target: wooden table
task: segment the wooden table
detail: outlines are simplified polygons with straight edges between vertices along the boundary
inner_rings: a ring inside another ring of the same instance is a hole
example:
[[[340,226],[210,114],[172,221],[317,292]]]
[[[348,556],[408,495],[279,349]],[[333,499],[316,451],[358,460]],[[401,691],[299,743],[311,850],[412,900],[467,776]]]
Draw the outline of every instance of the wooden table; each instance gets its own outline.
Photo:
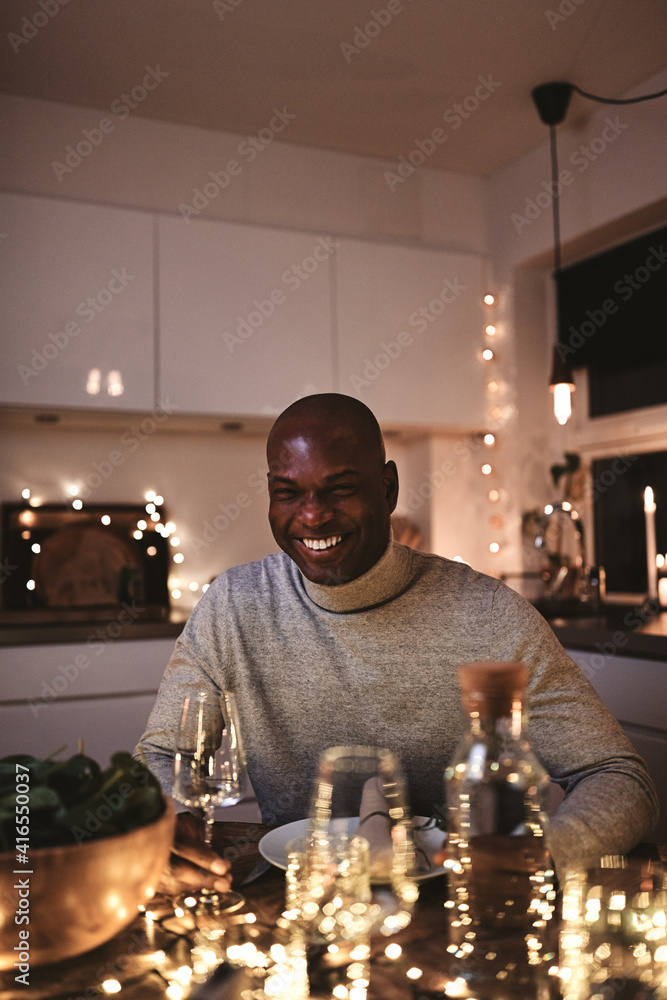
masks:
[[[0,1000],[98,1000],[107,995],[101,989],[102,981],[116,979],[121,985],[120,1000],[166,1000],[169,981],[165,966],[155,962],[155,952],[166,951],[170,969],[190,964],[190,939],[169,929],[169,919],[151,924],[141,915],[126,930],[104,945],[84,955],[51,965],[31,969],[30,986],[15,983],[12,973],[0,974]],[[374,940],[371,977],[368,1000],[427,1000],[431,997],[443,997],[442,988],[447,979],[447,934],[445,916],[446,883],[443,875],[421,883],[420,896],[410,925],[390,940],[399,942],[403,950],[400,958],[392,962],[384,954],[386,939]],[[253,912],[261,925],[272,928],[284,908],[284,873],[274,867],[247,886],[240,885],[260,859],[257,843],[269,828],[257,824],[217,823],[214,835],[216,849],[233,863],[234,885],[247,900],[241,913]],[[241,972],[220,969],[207,983],[193,988],[191,1000],[238,1000],[242,986],[247,984]],[[174,906],[170,900],[157,897],[150,905],[157,914],[171,914]],[[412,981],[406,977],[407,970],[414,967],[424,971],[420,979]],[[551,994],[555,1000],[559,997],[558,981],[553,978]],[[656,849],[651,845],[644,852],[656,857]],[[557,936],[557,923],[554,919],[553,934]]]

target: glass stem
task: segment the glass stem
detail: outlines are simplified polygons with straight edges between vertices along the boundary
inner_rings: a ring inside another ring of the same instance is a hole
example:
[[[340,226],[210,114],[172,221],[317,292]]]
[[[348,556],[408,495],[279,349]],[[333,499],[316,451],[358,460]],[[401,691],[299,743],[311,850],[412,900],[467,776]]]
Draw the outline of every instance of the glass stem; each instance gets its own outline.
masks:
[[[214,817],[215,807],[212,805],[203,807],[204,817],[204,842],[207,848],[212,849],[212,839],[214,823]]]

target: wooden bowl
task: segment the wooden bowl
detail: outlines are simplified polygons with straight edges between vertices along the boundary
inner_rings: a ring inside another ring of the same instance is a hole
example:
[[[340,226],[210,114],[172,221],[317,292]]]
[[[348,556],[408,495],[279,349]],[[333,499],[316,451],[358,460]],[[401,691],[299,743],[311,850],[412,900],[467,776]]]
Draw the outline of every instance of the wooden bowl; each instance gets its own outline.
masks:
[[[175,816],[172,804],[165,799],[165,813],[154,822],[123,834],[78,844],[29,850],[27,865],[17,864],[15,852],[0,853],[0,970],[20,971],[14,966],[19,954],[16,946],[24,944],[19,932],[29,930],[29,965],[36,966],[79,955],[108,941],[134,920],[138,907],[153,896],[169,857],[174,835]],[[16,924],[17,912],[19,920],[27,912],[30,921]],[[16,888],[20,881],[24,883],[23,889]]]

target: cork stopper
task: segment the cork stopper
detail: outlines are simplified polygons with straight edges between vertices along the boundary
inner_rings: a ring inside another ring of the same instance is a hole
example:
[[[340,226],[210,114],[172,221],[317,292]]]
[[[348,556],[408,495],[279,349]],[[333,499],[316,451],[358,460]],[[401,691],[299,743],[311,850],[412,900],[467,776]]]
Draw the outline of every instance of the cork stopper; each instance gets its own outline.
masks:
[[[513,703],[522,702],[528,678],[528,670],[524,663],[512,661],[502,662],[487,661],[460,665],[458,670],[464,708],[467,713],[476,712],[485,717],[497,718],[511,715]]]

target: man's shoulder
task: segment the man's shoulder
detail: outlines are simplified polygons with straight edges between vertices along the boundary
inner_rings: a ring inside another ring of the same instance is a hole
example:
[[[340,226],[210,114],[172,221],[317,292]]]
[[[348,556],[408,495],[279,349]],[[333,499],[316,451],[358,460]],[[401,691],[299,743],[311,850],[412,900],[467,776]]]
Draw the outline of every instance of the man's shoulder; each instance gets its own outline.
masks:
[[[261,559],[233,566],[220,573],[210,585],[225,588],[231,587],[235,589],[245,584],[254,587],[268,586],[290,581],[293,577],[293,562],[284,552],[270,554]]]

